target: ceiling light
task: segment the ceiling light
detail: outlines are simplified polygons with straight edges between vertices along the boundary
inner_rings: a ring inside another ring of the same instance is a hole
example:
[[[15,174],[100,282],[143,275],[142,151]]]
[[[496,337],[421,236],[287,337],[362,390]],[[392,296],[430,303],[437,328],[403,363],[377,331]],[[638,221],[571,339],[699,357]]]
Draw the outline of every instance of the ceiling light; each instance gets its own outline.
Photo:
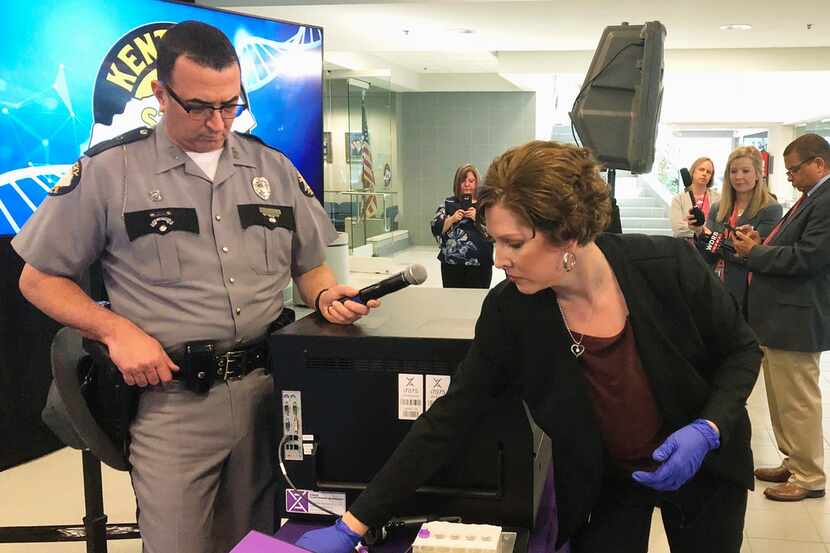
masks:
[[[728,24],[720,26],[720,30],[731,31],[747,31],[752,29],[752,25],[746,24]]]

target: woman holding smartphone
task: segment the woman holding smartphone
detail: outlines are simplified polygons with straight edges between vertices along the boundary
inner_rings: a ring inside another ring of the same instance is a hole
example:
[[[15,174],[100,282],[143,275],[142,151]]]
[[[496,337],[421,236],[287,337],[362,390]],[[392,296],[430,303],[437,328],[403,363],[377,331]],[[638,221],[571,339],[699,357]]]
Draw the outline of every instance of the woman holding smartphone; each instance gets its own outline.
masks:
[[[782,207],[770,193],[763,177],[762,160],[760,153],[754,146],[744,146],[736,149],[729,156],[724,174],[722,195],[719,201],[712,204],[704,226],[696,226],[690,223],[690,227],[698,237],[697,244],[707,261],[732,295],[736,298],[746,316],[744,298],[747,286],[747,271],[744,260],[728,247],[722,247],[711,253],[706,248],[712,232],[722,233],[725,240],[729,241],[733,239],[734,229],[738,227],[751,227],[758,231],[763,241],[782,216]]]
[[[465,164],[457,169],[453,182],[453,195],[445,199],[443,204],[439,206],[431,223],[431,230],[440,246],[438,258],[441,262],[443,288],[489,288],[492,276],[493,258],[493,248],[476,224],[477,187],[479,180],[478,172],[472,164]]]

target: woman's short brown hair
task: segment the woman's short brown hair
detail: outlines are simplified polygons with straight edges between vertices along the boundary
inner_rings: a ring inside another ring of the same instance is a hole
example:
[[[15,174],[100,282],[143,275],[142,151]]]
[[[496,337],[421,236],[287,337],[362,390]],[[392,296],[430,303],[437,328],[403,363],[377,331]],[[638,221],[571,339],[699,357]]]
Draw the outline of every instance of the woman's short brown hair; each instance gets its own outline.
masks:
[[[486,226],[486,210],[494,205],[499,204],[512,212],[535,231],[541,232],[554,244],[560,245],[574,239],[580,246],[589,243],[608,226],[611,219],[611,204],[608,187],[599,174],[598,164],[589,150],[551,141],[533,141],[524,145],[510,149],[495,159],[490,166],[479,194],[478,212],[482,224]]]
[[[472,164],[464,164],[457,169],[453,181],[453,194],[455,198],[460,199],[461,197],[461,183],[466,180],[467,175],[470,171],[474,174],[476,181],[476,188],[473,197],[477,197],[478,186],[480,183],[480,179],[479,174],[476,169]]]

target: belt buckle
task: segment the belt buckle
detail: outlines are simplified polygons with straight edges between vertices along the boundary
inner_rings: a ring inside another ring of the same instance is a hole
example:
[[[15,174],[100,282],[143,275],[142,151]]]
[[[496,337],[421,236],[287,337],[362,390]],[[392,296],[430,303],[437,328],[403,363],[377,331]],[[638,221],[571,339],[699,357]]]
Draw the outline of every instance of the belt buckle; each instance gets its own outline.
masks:
[[[224,367],[220,370],[222,379],[225,381],[241,378],[243,376],[242,371],[242,367],[240,367],[239,374],[231,374],[230,365],[234,360],[243,359],[246,353],[245,351],[230,351],[218,356],[220,357],[219,362],[220,366],[224,365]]]

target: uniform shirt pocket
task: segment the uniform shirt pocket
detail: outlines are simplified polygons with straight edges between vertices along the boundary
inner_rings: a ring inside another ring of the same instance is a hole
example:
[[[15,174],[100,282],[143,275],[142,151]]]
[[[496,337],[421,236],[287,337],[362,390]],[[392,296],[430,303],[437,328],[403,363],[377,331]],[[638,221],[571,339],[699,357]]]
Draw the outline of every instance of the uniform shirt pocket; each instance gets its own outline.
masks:
[[[267,204],[243,204],[237,206],[244,238],[246,252],[252,268],[259,274],[274,274],[280,271],[290,270],[292,234],[295,230],[293,207]]]
[[[182,281],[182,269],[179,248],[180,231],[199,234],[198,219],[195,208],[158,208],[155,209],[124,213],[125,225],[135,260],[134,266],[139,274],[147,281],[157,284],[172,284]]]

